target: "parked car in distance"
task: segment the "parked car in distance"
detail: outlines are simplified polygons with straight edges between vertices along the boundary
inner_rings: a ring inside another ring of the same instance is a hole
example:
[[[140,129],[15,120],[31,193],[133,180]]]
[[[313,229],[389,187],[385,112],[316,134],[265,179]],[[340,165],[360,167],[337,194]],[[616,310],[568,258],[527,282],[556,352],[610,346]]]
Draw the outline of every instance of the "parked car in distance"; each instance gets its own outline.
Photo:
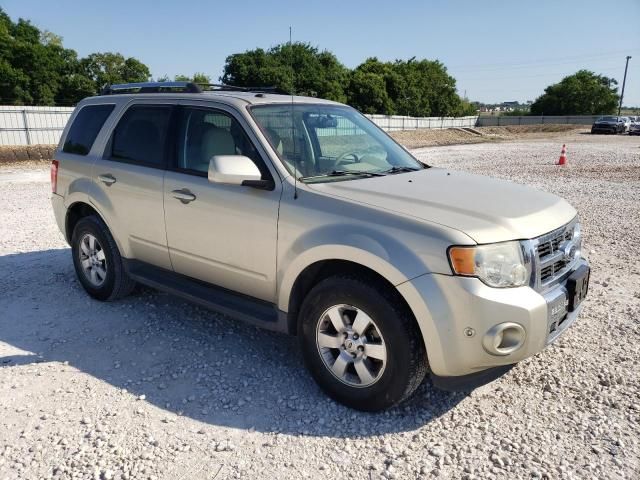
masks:
[[[626,133],[629,129],[631,122],[632,122],[630,117],[626,116],[624,117],[620,117],[622,118],[623,126],[624,126],[623,133]]]
[[[629,135],[640,135],[640,117],[629,117],[632,119],[628,132]]]
[[[415,391],[428,373],[440,388],[467,389],[492,379],[551,344],[576,320],[588,289],[590,269],[581,252],[582,235],[575,208],[557,196],[514,183],[425,165],[354,108],[327,100],[273,94],[265,90],[168,82],[110,86],[101,95],[81,101],[65,127],[51,167],[52,203],[57,224],[71,246],[71,255],[79,282],[91,297],[105,302],[129,295],[137,281],[262,327],[298,336],[305,364],[321,388],[336,400],[358,410],[376,411],[398,404]],[[255,358],[257,371],[274,364]],[[229,344],[230,352],[244,346]]]
[[[592,126],[591,131],[592,134],[601,133],[606,133],[615,134],[624,132],[625,128],[624,123],[622,117],[614,116],[603,116],[598,119]]]

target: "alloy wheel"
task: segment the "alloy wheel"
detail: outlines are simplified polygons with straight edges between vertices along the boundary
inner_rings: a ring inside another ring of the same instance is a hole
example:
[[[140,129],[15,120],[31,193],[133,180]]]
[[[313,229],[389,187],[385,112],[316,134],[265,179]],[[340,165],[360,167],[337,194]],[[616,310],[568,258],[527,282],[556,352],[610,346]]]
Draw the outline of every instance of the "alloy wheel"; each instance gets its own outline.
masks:
[[[81,239],[78,251],[81,267],[86,279],[95,287],[100,287],[105,281],[107,274],[107,265],[104,251],[99,241],[94,235],[87,233]]]
[[[379,328],[367,313],[354,306],[342,304],[330,307],[318,318],[316,337],[316,344],[324,365],[338,380],[352,387],[367,387],[373,385],[382,377],[387,361],[387,349]]]

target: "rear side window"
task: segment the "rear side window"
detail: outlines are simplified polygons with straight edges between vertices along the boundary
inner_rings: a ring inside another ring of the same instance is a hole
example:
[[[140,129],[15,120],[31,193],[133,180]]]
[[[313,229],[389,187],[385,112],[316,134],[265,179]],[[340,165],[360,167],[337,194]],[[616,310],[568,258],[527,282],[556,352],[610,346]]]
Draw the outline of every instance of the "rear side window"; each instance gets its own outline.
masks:
[[[114,131],[112,140],[111,159],[155,167],[163,167],[165,162],[165,149],[167,134],[172,107],[168,106],[132,106],[122,117]]]
[[[69,130],[63,146],[63,152],[81,155],[87,155],[91,149],[94,142],[100,130],[108,117],[114,109],[114,105],[90,105],[82,108],[76,116]]]

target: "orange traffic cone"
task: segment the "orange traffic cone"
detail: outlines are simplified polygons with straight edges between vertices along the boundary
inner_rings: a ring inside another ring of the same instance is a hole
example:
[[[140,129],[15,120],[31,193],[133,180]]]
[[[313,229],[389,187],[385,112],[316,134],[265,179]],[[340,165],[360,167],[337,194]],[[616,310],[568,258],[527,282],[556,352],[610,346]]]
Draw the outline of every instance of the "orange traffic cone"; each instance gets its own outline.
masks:
[[[565,165],[567,161],[566,150],[566,146],[567,145],[563,144],[561,152],[557,165]]]

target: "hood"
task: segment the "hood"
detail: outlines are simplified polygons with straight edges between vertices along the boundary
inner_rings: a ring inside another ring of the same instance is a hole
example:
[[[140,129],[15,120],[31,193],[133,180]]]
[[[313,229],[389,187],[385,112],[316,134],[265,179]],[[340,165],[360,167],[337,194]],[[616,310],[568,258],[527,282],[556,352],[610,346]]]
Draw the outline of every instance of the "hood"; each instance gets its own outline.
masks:
[[[349,200],[443,225],[463,232],[479,243],[489,243],[502,241],[533,238],[553,230],[567,223],[575,217],[576,211],[567,201],[552,194],[514,183],[483,176],[437,168],[431,168],[415,172],[337,182],[309,184],[310,189],[329,195],[342,197]]]
[[[600,121],[596,121],[595,124],[599,124],[614,125],[618,123],[617,121],[607,120],[598,120]]]

